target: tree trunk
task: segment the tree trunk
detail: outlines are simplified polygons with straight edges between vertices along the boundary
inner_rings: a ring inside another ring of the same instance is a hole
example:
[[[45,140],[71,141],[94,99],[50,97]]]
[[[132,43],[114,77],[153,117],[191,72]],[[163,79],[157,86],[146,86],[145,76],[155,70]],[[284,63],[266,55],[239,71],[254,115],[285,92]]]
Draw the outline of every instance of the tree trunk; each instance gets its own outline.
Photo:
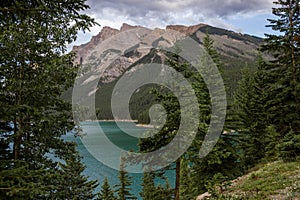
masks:
[[[15,160],[19,159],[22,140],[23,130],[22,132],[23,127],[22,120],[23,120],[22,115],[22,113],[18,110],[16,114],[15,113],[14,124],[14,135],[13,150],[14,158]],[[16,94],[16,105],[18,109],[19,109],[19,106],[22,105],[22,84],[24,69],[23,70],[23,66],[21,63],[19,70],[19,86],[18,90]]]
[[[180,162],[181,164],[180,159],[181,161],[180,157],[178,160],[177,158],[176,165],[176,176],[175,191],[175,200],[179,200],[180,198],[179,196],[180,192],[179,194],[180,184]]]
[[[19,159],[20,155],[21,144],[22,140],[22,125],[20,122],[18,125],[15,119],[14,124],[14,134],[15,136],[13,144],[13,148],[14,158],[15,160]]]

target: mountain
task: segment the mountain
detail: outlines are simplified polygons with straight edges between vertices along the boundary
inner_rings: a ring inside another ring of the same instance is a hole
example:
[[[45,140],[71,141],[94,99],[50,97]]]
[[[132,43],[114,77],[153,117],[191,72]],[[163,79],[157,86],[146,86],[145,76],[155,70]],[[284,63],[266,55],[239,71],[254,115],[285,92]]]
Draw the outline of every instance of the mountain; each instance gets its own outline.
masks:
[[[78,80],[77,84],[81,84],[83,92],[81,102],[85,101],[83,96],[87,96],[96,95],[96,106],[102,118],[111,118],[110,107],[110,99],[114,86],[120,77],[125,73],[137,70],[139,65],[149,63],[164,63],[167,56],[161,49],[166,48],[172,48],[176,42],[189,37],[193,39],[201,46],[207,32],[214,41],[214,46],[220,54],[224,65],[222,71],[222,75],[228,88],[228,96],[231,97],[235,89],[237,82],[240,78],[240,73],[243,68],[254,66],[257,55],[257,49],[262,44],[263,40],[257,37],[239,33],[215,27],[205,24],[200,24],[192,26],[174,25],[170,25],[163,29],[156,28],[150,29],[139,26],[134,26],[124,23],[119,30],[108,27],[104,27],[99,34],[93,37],[88,43],[73,47],[73,51],[76,55],[75,63],[80,64],[82,69],[82,75]],[[132,99],[132,102],[140,103],[143,108],[145,102],[153,102],[153,97],[147,100],[141,98],[149,93],[149,88],[141,91],[139,97]],[[143,113],[136,107],[136,118],[142,118]]]

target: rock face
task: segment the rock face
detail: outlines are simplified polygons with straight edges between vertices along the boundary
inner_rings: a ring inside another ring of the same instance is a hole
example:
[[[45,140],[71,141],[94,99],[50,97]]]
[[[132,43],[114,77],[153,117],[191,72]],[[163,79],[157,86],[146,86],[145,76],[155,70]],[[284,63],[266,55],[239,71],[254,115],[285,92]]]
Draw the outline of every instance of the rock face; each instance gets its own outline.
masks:
[[[211,193],[210,195],[207,191],[206,193],[199,195],[196,200],[200,200],[209,199],[207,198],[211,197]]]
[[[101,32],[97,35],[92,37],[91,41],[85,44],[78,46],[74,46],[72,51],[76,53],[76,57],[75,62],[79,64],[89,64],[92,59],[88,59],[88,58],[93,50],[104,41],[122,32],[128,31],[133,29],[144,28],[140,26],[134,26],[124,23],[119,30],[106,26],[102,28]],[[161,37],[163,37],[172,44],[178,37],[173,37],[180,35],[182,39],[185,36],[189,36],[196,32],[200,28],[208,25],[202,24],[192,26],[174,25],[170,25],[165,28],[167,29],[160,29],[156,28],[153,30],[143,38],[143,42],[150,44],[154,42]],[[174,32],[171,35],[165,34],[165,32],[171,30]]]
[[[119,33],[120,31],[116,29],[111,28],[107,26],[105,26],[98,35],[92,37],[90,42],[83,44],[79,46],[74,46],[72,51],[76,52],[76,58],[75,62],[78,63],[84,63],[83,57],[84,59],[92,49],[96,48],[96,46],[105,40]]]
[[[141,27],[139,26],[133,26],[126,23],[123,23],[120,29],[121,32],[136,28]]]
[[[194,33],[202,27],[207,26],[206,24],[199,24],[197,25],[191,26],[175,25],[168,25],[166,28],[166,30],[172,30],[177,31],[186,35],[187,36],[188,36]]]
[[[81,84],[89,84],[95,81],[99,81],[98,85],[112,82],[138,63],[147,62],[154,62],[158,59],[161,61],[165,60],[165,55],[157,51],[154,56],[150,53],[152,49],[169,48],[173,46],[176,41],[183,39],[188,36],[195,39],[201,46],[206,33],[210,34],[215,43],[215,47],[222,56],[232,60],[236,59],[243,60],[252,60],[256,55],[255,51],[262,41],[260,38],[244,35],[230,31],[214,27],[204,24],[200,24],[192,26],[174,25],[170,25],[163,29],[156,28],[152,30],[139,26],[134,26],[124,23],[119,30],[108,27],[104,27],[99,34],[93,37],[90,42],[79,46],[74,46],[72,51],[76,53],[75,63],[85,66],[85,69],[89,71],[82,79]],[[93,94],[97,89],[94,88],[89,94]]]
[[[89,52],[93,50],[99,44],[113,36],[117,35],[118,33],[126,31],[132,29],[140,27],[141,26],[134,26],[124,23],[123,24],[119,30],[106,26],[103,27],[101,31],[98,35],[92,37],[90,42],[83,44],[79,46],[74,46],[72,51],[76,52],[76,58],[75,62],[78,63],[82,63],[82,64],[86,63],[86,60],[83,58],[86,58]]]

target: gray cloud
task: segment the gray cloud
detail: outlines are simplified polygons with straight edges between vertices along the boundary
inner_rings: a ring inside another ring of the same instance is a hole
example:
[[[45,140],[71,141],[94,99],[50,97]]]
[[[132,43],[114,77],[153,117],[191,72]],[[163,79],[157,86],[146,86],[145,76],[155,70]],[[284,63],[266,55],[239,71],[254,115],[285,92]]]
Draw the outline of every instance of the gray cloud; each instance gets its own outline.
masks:
[[[206,13],[217,16],[222,17],[226,17],[230,16],[235,15],[238,13],[245,13],[261,11],[266,11],[270,12],[271,11],[272,1],[274,0],[224,0],[226,1],[212,0],[204,1],[201,0],[196,2],[202,2],[203,8],[206,12]],[[199,4],[195,2],[194,6],[200,5]]]
[[[100,31],[102,26],[108,26],[119,29],[123,22],[135,25],[139,25],[150,28],[158,27],[163,28],[167,25],[174,24],[192,25],[202,23],[206,23],[211,25],[236,31],[243,32],[243,30],[240,26],[240,24],[236,25],[231,24],[230,19],[240,19],[244,17],[255,17],[260,14],[271,13],[271,9],[273,0],[192,0],[87,0],[87,4],[90,5],[90,9],[85,12],[95,18],[98,23],[102,25],[93,27],[91,32],[85,34],[79,33],[77,44],[89,41],[92,35],[96,35]],[[265,28],[262,24],[256,31]],[[255,27],[252,23],[253,30],[258,25],[255,22]]]
[[[190,10],[197,15],[200,13],[205,16],[220,17],[226,17],[234,15],[240,13],[255,12],[265,10],[270,10],[272,4],[272,0],[209,0],[89,0],[88,3],[91,7],[91,12],[99,14],[103,8],[108,8],[113,9],[122,13],[126,13],[130,17],[147,17],[147,13],[155,13],[158,15],[163,15],[170,14],[178,12],[182,12],[186,10]]]

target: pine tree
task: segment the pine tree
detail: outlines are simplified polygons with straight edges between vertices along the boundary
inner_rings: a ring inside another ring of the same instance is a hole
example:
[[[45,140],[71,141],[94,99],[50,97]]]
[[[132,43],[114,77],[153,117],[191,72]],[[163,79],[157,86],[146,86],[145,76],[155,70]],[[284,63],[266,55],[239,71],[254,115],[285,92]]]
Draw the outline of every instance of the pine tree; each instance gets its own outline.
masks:
[[[280,133],[277,132],[276,127],[272,126],[274,125],[269,125],[268,127],[267,125],[266,132],[267,134],[265,140],[265,145],[266,143],[265,150],[265,156],[264,160],[270,161],[274,161],[278,159],[279,157],[279,155],[278,144],[281,139]]]
[[[61,199],[93,199],[95,196],[94,191],[97,186],[98,186],[97,181],[89,181],[87,176],[82,175],[82,174],[85,168],[85,166],[80,162],[80,158],[77,152],[73,153],[72,155],[70,151],[70,154],[66,160],[66,164],[60,163],[61,173],[61,178],[64,180],[64,184],[60,186],[57,192],[57,194],[53,195],[52,194],[52,198]],[[75,145],[74,143],[74,147],[75,149]]]
[[[214,41],[207,32],[205,36],[203,39],[203,46],[206,52],[210,57],[213,61],[219,70],[221,70],[221,69],[223,65],[223,64],[220,59],[220,56],[216,49],[214,47]]]
[[[98,194],[98,198],[96,199],[101,200],[114,200],[117,198],[114,195],[114,193],[111,188],[108,182],[107,176],[104,180],[103,184],[101,188],[101,190]]]
[[[300,6],[299,0],[281,0],[274,2],[277,8],[273,8],[273,13],[276,17],[276,19],[269,19],[270,24],[266,27],[270,27],[275,31],[279,32],[279,35],[266,34],[266,43],[262,49],[267,52],[272,54],[274,58],[268,66],[267,71],[269,79],[268,86],[270,87],[269,100],[267,103],[268,107],[269,118],[273,126],[275,126],[278,133],[280,133],[282,140],[287,140],[286,136],[296,142],[297,138],[300,133],[300,116],[299,112],[300,96],[300,43],[299,39],[300,33]],[[295,156],[300,155],[299,151],[292,154]],[[295,137],[293,140],[290,135],[291,131]],[[283,146],[281,146],[281,151],[286,151]]]
[[[191,158],[193,163],[191,167],[191,184],[190,193],[194,198],[199,195],[219,185],[225,181],[233,179],[242,174],[242,167],[239,162],[240,157],[235,147],[236,139],[234,135],[222,135],[218,142],[210,153],[205,157],[201,159],[195,157]],[[216,176],[224,178],[221,180],[216,178]]]
[[[186,200],[194,199],[195,198],[191,195],[192,187],[191,171],[190,169],[189,162],[186,158],[182,158],[181,163],[181,169],[180,174],[181,172],[180,178],[181,176],[180,184],[181,182],[180,189],[180,198]]]
[[[164,186],[160,184],[159,183],[157,187],[156,185],[156,195],[155,200],[161,200],[159,199],[169,200],[173,200],[175,198],[174,195],[174,188],[173,190],[169,183],[167,179],[165,180],[165,184]]]
[[[156,150],[169,144],[174,137],[177,133],[180,123],[181,118],[180,113],[181,113],[180,108],[179,102],[177,98],[174,94],[169,91],[163,90],[156,90],[153,92],[156,97],[156,101],[160,103],[163,106],[167,113],[167,118],[164,126],[159,133],[150,138],[141,139],[139,144],[141,152],[146,152]],[[180,49],[175,45],[175,53],[172,53],[167,60],[167,64],[178,72],[182,74],[186,79],[191,78],[192,72],[188,64],[181,59],[179,55]],[[164,172],[171,169],[175,171],[175,185],[174,194],[175,200],[179,200],[180,180],[180,164],[181,156],[174,163],[174,165],[171,165],[162,170],[164,174]],[[185,90],[185,88],[176,88],[181,91],[179,95],[189,94]],[[147,158],[149,159],[148,164],[151,163],[154,167],[157,163],[152,162],[151,158]],[[183,81],[178,77],[176,81]],[[188,137],[188,132],[185,136]],[[180,140],[184,140],[182,137]],[[180,148],[179,145],[178,143],[178,148]],[[163,155],[166,157],[168,155]]]
[[[265,83],[266,81],[265,63],[262,58],[261,54],[259,54],[255,71],[250,71],[250,69],[246,69],[243,73],[242,79],[240,80],[239,85],[235,94],[235,108],[236,118],[235,120],[239,122],[234,129],[238,130],[240,139],[239,143],[238,148],[243,151],[243,161],[246,167],[247,168],[251,167],[256,164],[265,157],[267,141],[267,128],[269,124],[268,119],[268,115],[266,110],[268,95],[268,87]]]
[[[120,164],[119,179],[119,184],[116,185],[116,191],[115,191],[118,195],[118,200],[136,199],[136,197],[130,192],[131,190],[130,185],[131,187],[132,182],[131,178],[128,173],[128,172],[125,171],[125,160],[122,160]]]
[[[143,176],[143,180],[142,187],[143,185],[142,192],[140,194],[143,199],[144,200],[152,200],[156,198],[157,194],[156,187],[154,181],[154,175],[151,173],[144,173]]]
[[[233,164],[236,164],[239,157],[234,147],[232,139],[224,136],[218,143],[212,154],[210,154],[201,161],[199,158],[199,150],[202,144],[202,142],[207,132],[211,116],[211,101],[209,92],[203,77],[197,73],[194,72],[191,66],[186,63],[176,53],[169,56],[168,65],[177,71],[183,74],[184,78],[190,81],[199,103],[200,117],[200,124],[198,129],[198,133],[193,144],[184,155],[183,155],[167,168],[159,171],[163,173],[167,170],[174,169],[176,174],[173,198],[176,199],[180,199],[180,190],[187,195],[181,198],[183,199],[190,195],[190,198],[194,198],[202,192],[206,190],[205,186],[207,181],[219,172],[231,179],[241,172],[239,168],[232,167]],[[156,91],[157,101],[163,105],[167,113],[167,119],[164,126],[160,132],[149,139],[150,138],[140,140],[140,148],[142,152],[152,151],[168,144],[176,134],[180,123],[180,108],[179,103],[175,96],[169,93],[160,93],[160,91]],[[212,54],[211,56],[216,63],[219,68],[222,63],[218,61],[218,54],[213,48],[213,42],[208,35],[205,39],[205,47],[207,52]],[[180,182],[187,177],[184,175],[181,179],[182,171],[182,158],[187,159],[187,162],[191,164],[190,171],[191,169],[191,182],[189,186],[184,181]],[[217,75],[203,70],[203,76],[207,75],[210,82],[216,84],[216,79]],[[212,91],[216,101],[221,102],[226,101],[225,97],[220,97],[220,91]],[[203,55],[203,58],[199,64],[208,65],[206,64],[211,63],[210,59]],[[186,137],[190,137],[190,133],[186,133]],[[161,190],[162,186],[157,186],[158,190]],[[222,108],[217,106],[217,110]],[[180,91],[184,94],[184,90]],[[216,169],[220,171],[215,171]],[[189,191],[189,195],[187,193]]]
[[[42,1],[32,0],[26,1],[12,0],[10,1],[1,1],[0,6],[0,67],[0,122],[11,123],[14,130],[1,132],[1,136],[5,135],[4,140],[12,146],[9,150],[10,158],[4,158],[1,162],[1,172],[0,189],[1,197],[8,199],[41,199],[54,197],[65,183],[65,176],[70,172],[64,172],[60,167],[57,160],[75,165],[80,163],[69,163],[69,156],[75,153],[74,145],[59,138],[74,126],[71,117],[71,105],[60,98],[61,94],[72,85],[76,75],[77,67],[73,65],[73,54],[66,54],[67,44],[75,41],[78,30],[86,30],[95,22],[89,16],[79,13],[88,8],[84,0],[53,1],[49,0]],[[84,177],[76,177],[85,182]],[[86,195],[91,194],[87,188]],[[76,190],[71,192],[76,194]]]
[[[300,153],[300,134],[295,134],[292,129],[291,131],[287,133],[283,139],[281,143],[276,146],[278,148],[279,152],[279,157],[280,157],[285,161],[294,161],[299,157]]]
[[[140,194],[143,199],[144,200],[159,200],[163,199],[166,200],[170,200],[174,199],[174,190],[170,185],[167,178],[163,177],[160,179],[165,182],[164,183],[164,184],[161,183],[155,184],[154,179],[155,177],[157,172],[152,172],[148,173],[144,173],[143,180],[143,185],[142,183],[143,188],[141,193]]]
[[[221,103],[227,100],[218,95],[220,91],[209,91],[202,77],[196,77],[198,81],[197,85],[199,89],[197,89],[200,105],[200,123],[197,136],[193,144],[188,153],[187,161],[191,163],[190,169],[191,185],[189,189],[191,197],[194,198],[200,194],[206,192],[209,188],[206,186],[213,187],[218,184],[220,184],[217,179],[213,179],[216,175],[224,177],[226,180],[234,178],[241,174],[241,168],[238,162],[240,156],[235,148],[236,142],[236,136],[232,135],[222,135],[210,153],[203,158],[199,158],[198,153],[208,129],[208,125],[211,119],[211,98],[217,98],[217,101]],[[213,41],[208,34],[204,39],[204,47],[206,51],[210,56],[219,69],[223,65],[219,60],[219,55],[213,47]],[[208,81],[216,81],[215,74],[208,72],[203,72],[205,76],[210,76]],[[205,57],[201,60],[203,65],[207,65],[208,59]],[[221,109],[221,107],[217,107],[217,109]],[[214,84],[220,84],[219,82]]]

